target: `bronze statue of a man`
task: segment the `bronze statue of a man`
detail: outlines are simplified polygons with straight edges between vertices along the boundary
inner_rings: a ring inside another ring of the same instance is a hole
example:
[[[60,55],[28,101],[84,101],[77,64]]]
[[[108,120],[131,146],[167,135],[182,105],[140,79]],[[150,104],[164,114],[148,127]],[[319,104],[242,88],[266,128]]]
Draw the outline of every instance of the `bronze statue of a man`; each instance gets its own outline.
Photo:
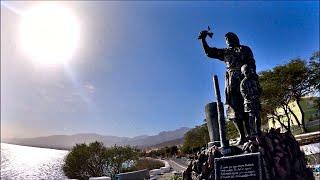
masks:
[[[235,33],[228,32],[225,36],[226,43],[228,47],[224,48],[209,47],[206,41],[206,36],[211,35],[212,37],[212,33],[205,30],[200,32],[198,39],[200,39],[202,43],[204,51],[208,57],[220,60],[225,62],[227,70],[225,76],[225,90],[227,118],[233,121],[240,135],[240,139],[239,144],[243,144],[245,141],[244,122],[246,127],[247,133],[250,134],[249,130],[250,132],[248,121],[248,115],[244,113],[244,101],[240,91],[240,84],[244,76],[241,73],[241,67],[245,64],[255,72],[256,70],[255,60],[252,52],[250,48],[246,46],[240,44],[239,39]]]

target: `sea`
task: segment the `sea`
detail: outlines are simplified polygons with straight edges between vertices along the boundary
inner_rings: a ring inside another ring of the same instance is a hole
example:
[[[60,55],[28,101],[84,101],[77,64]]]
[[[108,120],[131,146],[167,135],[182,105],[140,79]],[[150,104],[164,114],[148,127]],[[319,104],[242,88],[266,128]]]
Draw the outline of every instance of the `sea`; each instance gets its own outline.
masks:
[[[62,170],[63,163],[64,159],[68,152],[69,151],[63,150],[58,150],[45,148],[41,148],[25,146],[9,144],[5,143],[1,143],[1,180],[26,180],[41,179],[48,180],[55,179],[53,180],[67,179]]]

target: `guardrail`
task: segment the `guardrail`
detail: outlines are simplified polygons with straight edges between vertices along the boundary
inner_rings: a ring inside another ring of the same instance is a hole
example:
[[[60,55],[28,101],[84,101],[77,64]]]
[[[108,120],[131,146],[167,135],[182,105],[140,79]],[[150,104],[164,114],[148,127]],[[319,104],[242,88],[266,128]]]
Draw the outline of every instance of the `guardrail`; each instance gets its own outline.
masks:
[[[306,133],[298,135],[295,136],[296,139],[300,145],[304,145],[320,142],[320,131],[315,131],[317,132],[307,133]]]
[[[134,171],[130,172],[122,173],[115,175],[115,180],[133,180],[144,179],[148,179],[150,178],[149,171],[148,169],[144,169],[142,170]]]
[[[111,178],[109,177],[104,176],[100,177],[90,177],[89,180],[111,180]]]

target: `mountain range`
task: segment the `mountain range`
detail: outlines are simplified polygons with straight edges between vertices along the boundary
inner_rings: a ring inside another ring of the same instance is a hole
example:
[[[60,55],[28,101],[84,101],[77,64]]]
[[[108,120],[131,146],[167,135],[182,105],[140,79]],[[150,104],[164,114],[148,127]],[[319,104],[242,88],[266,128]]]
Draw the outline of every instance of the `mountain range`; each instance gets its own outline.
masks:
[[[84,134],[64,135],[55,135],[43,137],[29,138],[21,138],[3,139],[0,141],[7,143],[22,145],[38,147],[50,148],[59,149],[65,149],[70,150],[75,144],[84,143],[88,143],[96,141],[103,142],[105,146],[109,147],[115,145],[126,145],[135,146],[139,148],[144,148],[163,143],[173,141],[179,139],[180,143],[182,138],[183,140],[184,134],[191,128],[184,127],[171,131],[165,131],[158,133],[160,134],[150,136],[146,135],[138,136],[131,138],[127,137],[109,136],[91,133]]]

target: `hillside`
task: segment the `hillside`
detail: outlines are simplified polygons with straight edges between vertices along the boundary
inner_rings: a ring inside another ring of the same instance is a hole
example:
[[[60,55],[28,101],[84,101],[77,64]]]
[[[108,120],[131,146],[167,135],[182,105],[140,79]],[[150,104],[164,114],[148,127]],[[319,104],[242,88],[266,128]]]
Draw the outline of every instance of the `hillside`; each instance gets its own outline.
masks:
[[[163,131],[156,135],[151,136],[145,135],[131,138],[127,137],[109,136],[102,135],[90,133],[90,134],[61,135],[56,135],[43,137],[29,138],[24,138],[4,139],[0,141],[4,142],[14,144],[30,146],[50,148],[59,149],[71,149],[75,144],[82,143],[89,143],[94,141],[98,141],[102,142],[107,146],[112,146],[116,144],[119,145],[128,145],[135,146],[139,148],[143,148],[167,142],[173,141],[183,138],[184,134],[189,130],[189,128],[184,127],[171,131]]]

